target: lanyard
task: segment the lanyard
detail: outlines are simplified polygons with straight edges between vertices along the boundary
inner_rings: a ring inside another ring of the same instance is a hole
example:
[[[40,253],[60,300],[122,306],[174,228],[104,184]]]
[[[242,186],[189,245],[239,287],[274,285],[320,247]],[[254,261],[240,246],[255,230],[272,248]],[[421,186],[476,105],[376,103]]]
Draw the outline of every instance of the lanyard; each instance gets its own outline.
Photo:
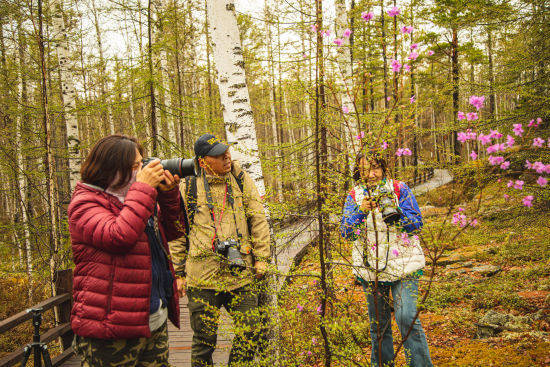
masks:
[[[237,217],[235,213],[234,201],[233,196],[233,190],[231,184],[231,177],[228,185],[227,181],[225,181],[225,193],[224,193],[222,210],[221,211],[218,225],[221,226],[221,224],[226,202],[228,202],[233,212],[233,218],[235,222],[235,231],[237,232],[237,236],[241,241],[242,236],[239,231],[237,224]],[[212,249],[214,249],[214,242],[218,236],[218,230],[216,224],[216,217],[214,213],[214,206],[212,198],[212,194],[210,190],[210,185],[206,178],[206,174],[203,169],[202,174],[204,185],[204,190],[206,194],[206,199],[211,218],[214,223],[214,236],[212,239]]]

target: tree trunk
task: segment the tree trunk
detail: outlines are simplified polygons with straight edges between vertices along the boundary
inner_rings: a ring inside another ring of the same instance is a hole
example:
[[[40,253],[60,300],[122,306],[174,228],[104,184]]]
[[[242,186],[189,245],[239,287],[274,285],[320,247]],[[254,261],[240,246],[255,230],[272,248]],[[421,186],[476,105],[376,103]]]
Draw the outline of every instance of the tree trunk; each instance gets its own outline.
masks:
[[[64,23],[63,16],[63,0],[52,0],[51,5],[53,9],[52,17],[52,21],[54,36],[54,45],[58,59],[60,72],[63,108],[66,125],[66,127],[70,188],[69,193],[75,187],[80,175],[80,167],[81,163],[80,156],[80,137],[77,117],[76,114],[76,90],[73,83],[74,78],[70,64],[71,63],[68,42],[67,30]]]
[[[457,115],[459,107],[459,76],[458,53],[458,30],[455,26],[452,30],[451,55],[451,61],[452,84],[453,92],[452,96],[453,100],[453,127],[451,132],[450,143],[452,147],[451,151],[454,156],[452,159],[452,162],[456,162],[460,157],[461,151],[459,143],[457,139]]]
[[[488,63],[489,85],[489,107],[490,119],[495,119],[496,109],[495,99],[494,84],[494,77],[493,54],[493,48],[492,31],[490,27],[487,27],[486,32],[487,30],[487,37],[488,59]]]
[[[152,31],[153,24],[152,15],[152,0],[148,0],[147,19],[148,34],[147,57],[149,75],[148,76],[148,81],[150,104],[150,123],[152,143],[152,154],[157,157],[158,154],[158,130],[156,116],[156,105],[154,84],[153,61],[153,56]]]
[[[380,0],[381,16],[381,40],[382,50],[383,64],[384,86],[384,106],[387,110],[389,106],[388,95],[388,73],[387,56],[386,43],[385,36],[386,38],[385,23],[384,0]]]
[[[52,295],[55,295],[55,290],[53,286],[53,278],[58,265],[59,239],[58,235],[57,204],[55,198],[55,192],[54,169],[55,163],[53,159],[52,148],[51,123],[49,115],[49,106],[47,84],[47,71],[43,33],[43,17],[42,0],[38,0],[38,36],[39,58],[41,73],[40,86],[41,84],[41,103],[45,153],[43,159],[46,178],[48,218],[50,223],[49,234],[50,256],[50,277]]]

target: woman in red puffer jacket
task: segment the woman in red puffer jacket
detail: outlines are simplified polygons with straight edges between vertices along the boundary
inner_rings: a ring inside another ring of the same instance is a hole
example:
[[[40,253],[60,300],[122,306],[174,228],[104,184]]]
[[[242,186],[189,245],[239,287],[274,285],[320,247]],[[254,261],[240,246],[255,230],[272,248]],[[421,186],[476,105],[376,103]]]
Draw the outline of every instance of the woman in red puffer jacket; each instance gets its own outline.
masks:
[[[112,135],[97,141],[82,166],[81,173],[82,181],[76,185],[68,210],[68,216],[74,263],[73,304],[71,316],[71,325],[75,335],[75,350],[82,356],[82,366],[131,365],[145,366],[168,365],[167,317],[179,328],[179,306],[174,273],[167,242],[184,235],[183,212],[180,206],[179,177],[166,172],[158,160],[142,167],[142,148],[135,138],[119,135]]]

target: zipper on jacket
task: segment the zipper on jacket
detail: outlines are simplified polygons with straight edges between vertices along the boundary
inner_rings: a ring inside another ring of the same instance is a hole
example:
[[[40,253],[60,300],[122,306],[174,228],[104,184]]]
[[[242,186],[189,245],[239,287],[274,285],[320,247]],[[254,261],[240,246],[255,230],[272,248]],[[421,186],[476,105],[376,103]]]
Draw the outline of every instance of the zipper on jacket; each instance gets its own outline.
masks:
[[[114,278],[114,274],[115,264],[114,265],[115,260],[113,258],[113,264],[111,264],[111,268],[110,275],[109,284],[108,295],[106,311],[105,318],[106,319],[110,313],[111,309],[111,305],[113,294],[112,296]]]

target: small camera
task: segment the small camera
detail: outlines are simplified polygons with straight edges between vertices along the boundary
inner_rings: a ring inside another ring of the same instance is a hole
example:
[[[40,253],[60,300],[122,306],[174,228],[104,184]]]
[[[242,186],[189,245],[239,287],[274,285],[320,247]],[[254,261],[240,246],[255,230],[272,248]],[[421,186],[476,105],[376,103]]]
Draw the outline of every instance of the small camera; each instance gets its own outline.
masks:
[[[228,260],[230,272],[234,275],[238,274],[246,268],[246,265],[241,255],[240,250],[240,246],[239,242],[233,239],[228,239],[223,241],[216,240],[214,245],[215,249],[215,252],[223,256]]]
[[[379,209],[382,215],[384,222],[388,225],[393,225],[397,223],[401,217],[401,211],[397,204],[396,204],[393,196],[393,192],[384,186],[379,186],[374,193],[374,197],[378,204]]]
[[[160,160],[161,164],[165,170],[167,170],[173,175],[177,175],[182,178],[189,176],[196,176],[198,171],[197,168],[196,163],[194,159],[175,158],[171,159]],[[160,158],[150,157],[142,160],[144,167],[155,160]]]

